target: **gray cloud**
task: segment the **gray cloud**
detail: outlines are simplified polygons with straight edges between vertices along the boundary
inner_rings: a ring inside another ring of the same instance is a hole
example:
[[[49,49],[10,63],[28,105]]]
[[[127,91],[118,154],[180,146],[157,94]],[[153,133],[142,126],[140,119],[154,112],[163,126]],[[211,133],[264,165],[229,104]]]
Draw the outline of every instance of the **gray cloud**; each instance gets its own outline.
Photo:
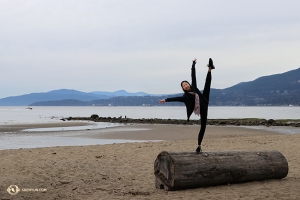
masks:
[[[297,59],[300,43],[299,8],[300,2],[294,1],[274,1],[268,0],[258,1],[209,1],[189,0],[185,1],[173,0],[154,1],[132,0],[93,1],[65,0],[56,1],[44,0],[3,0],[0,7],[0,47],[1,89],[0,98],[34,92],[44,92],[55,89],[66,88],[74,89],[88,92],[97,90],[110,91],[125,89],[132,92],[142,91],[150,93],[168,93],[181,92],[179,85],[181,80],[190,78],[191,59],[198,57],[197,72],[199,85],[204,81],[206,70],[205,66],[209,57],[213,58],[217,67],[213,74],[212,88],[224,88],[240,82],[252,80],[260,76],[284,72],[300,67]]]

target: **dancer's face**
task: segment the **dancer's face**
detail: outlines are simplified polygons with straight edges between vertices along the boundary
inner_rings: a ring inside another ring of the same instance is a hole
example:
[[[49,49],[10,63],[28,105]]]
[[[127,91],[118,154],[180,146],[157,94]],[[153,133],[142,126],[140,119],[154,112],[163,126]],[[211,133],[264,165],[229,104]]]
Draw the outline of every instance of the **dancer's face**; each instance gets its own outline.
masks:
[[[182,87],[185,91],[189,91],[191,88],[190,89],[190,84],[186,82],[182,82]]]

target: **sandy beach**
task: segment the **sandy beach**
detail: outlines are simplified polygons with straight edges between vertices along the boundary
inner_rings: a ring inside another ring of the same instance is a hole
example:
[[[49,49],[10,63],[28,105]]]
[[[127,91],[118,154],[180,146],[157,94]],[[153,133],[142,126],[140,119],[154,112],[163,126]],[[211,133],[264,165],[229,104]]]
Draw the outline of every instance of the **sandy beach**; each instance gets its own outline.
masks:
[[[196,137],[200,127],[196,125],[175,125],[133,124],[128,126],[86,131],[82,134],[79,134],[75,137],[82,137],[100,139],[161,140],[154,142],[142,142],[101,145],[54,147],[27,149],[0,150],[1,161],[0,176],[0,199],[98,199],[232,199],[300,199],[300,193],[300,134],[280,134],[276,132],[242,127],[218,126],[208,126],[202,145],[203,151],[252,150],[279,150],[286,158],[289,165],[289,172],[286,178],[279,180],[270,180],[192,189],[176,191],[168,191],[156,189],[154,183],[153,164],[158,154],[162,151],[194,151],[197,145]],[[16,195],[9,194],[7,190],[9,186],[18,187],[20,191]],[[45,127],[45,125],[31,125],[31,127]],[[9,127],[20,130],[25,127]]]

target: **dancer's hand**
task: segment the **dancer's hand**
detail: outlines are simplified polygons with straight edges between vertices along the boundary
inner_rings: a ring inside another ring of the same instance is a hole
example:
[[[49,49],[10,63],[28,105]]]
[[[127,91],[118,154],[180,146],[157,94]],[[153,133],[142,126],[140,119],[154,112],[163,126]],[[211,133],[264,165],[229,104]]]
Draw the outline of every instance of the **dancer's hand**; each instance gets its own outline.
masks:
[[[197,63],[197,58],[195,58],[194,57],[193,62]]]
[[[160,104],[164,104],[166,102],[164,98],[163,100],[158,101],[160,102]]]

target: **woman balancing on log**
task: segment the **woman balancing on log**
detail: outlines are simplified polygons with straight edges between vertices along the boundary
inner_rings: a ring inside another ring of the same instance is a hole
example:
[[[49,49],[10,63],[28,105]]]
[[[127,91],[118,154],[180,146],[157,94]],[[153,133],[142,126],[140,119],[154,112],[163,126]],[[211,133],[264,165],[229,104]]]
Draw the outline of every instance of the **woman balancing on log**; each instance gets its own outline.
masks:
[[[184,92],[183,96],[164,99],[159,101],[162,104],[166,102],[172,102],[177,101],[182,102],[185,104],[187,113],[187,120],[188,122],[190,117],[193,112],[197,115],[201,117],[201,126],[200,131],[198,137],[198,146],[196,150],[197,154],[198,153],[202,152],[201,145],[204,135],[206,127],[207,118],[208,112],[209,97],[210,93],[211,79],[211,70],[215,68],[213,64],[213,62],[211,58],[209,60],[209,64],[207,65],[208,69],[208,71],[204,88],[203,93],[197,88],[196,77],[195,66],[197,62],[197,61],[196,57],[193,61],[193,62],[191,70],[191,74],[192,84],[191,84],[187,81],[183,81],[181,82],[181,86]]]

